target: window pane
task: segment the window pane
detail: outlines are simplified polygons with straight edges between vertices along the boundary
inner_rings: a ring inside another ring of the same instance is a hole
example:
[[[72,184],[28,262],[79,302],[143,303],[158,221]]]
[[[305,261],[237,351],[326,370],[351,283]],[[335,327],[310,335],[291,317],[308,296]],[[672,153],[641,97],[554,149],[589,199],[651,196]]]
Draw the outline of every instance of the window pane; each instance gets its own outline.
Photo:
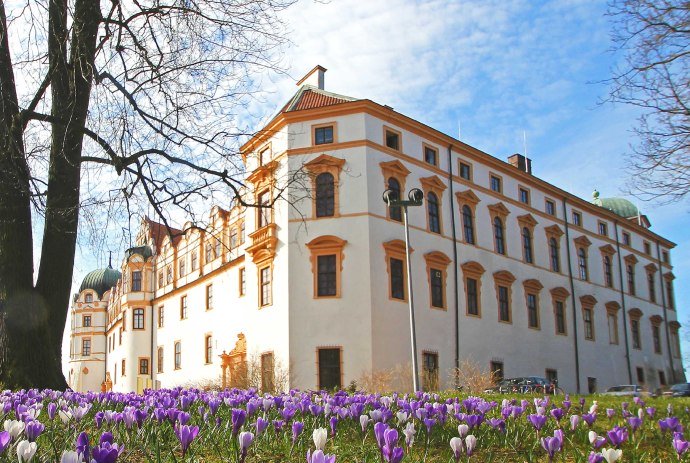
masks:
[[[395,199],[401,199],[401,188],[400,184],[397,179],[391,177],[388,180],[388,189],[393,191],[395,194]],[[402,221],[402,207],[389,207],[389,215],[392,220]]]
[[[472,212],[469,206],[465,205],[462,209],[463,218],[464,238],[467,244],[475,244],[474,235],[474,228],[473,223]]]
[[[393,149],[398,150],[400,149],[400,145],[399,136],[397,133],[390,131],[386,131],[386,146]]]
[[[322,144],[333,143],[333,126],[326,127],[320,127],[315,129],[315,144],[317,145]]]
[[[499,298],[499,316],[501,321],[510,322],[509,297],[508,288],[504,286],[498,286]]]
[[[323,255],[321,256],[317,256],[317,267],[318,271],[317,278],[317,296],[336,296],[337,290],[336,255]]]
[[[319,385],[319,389],[340,389],[342,386],[341,382],[340,349],[319,349],[318,354]]]
[[[332,174],[326,172],[319,174],[316,178],[316,216],[321,217],[334,216],[335,197],[334,178]]]
[[[423,376],[422,381],[424,389],[430,391],[438,390],[438,379],[439,373],[438,354],[434,353],[423,353]]]
[[[403,261],[395,258],[391,258],[390,261],[391,294],[391,298],[405,300],[404,277],[404,272]]]
[[[478,303],[477,284],[477,280],[470,278],[466,278],[467,296],[467,310],[468,314],[473,315],[478,315],[479,313]]]
[[[433,307],[442,308],[444,307],[443,282],[442,281],[443,277],[442,271],[435,269],[430,269],[430,273],[432,304]]]
[[[430,192],[427,196],[427,203],[428,213],[429,227],[430,231],[436,233],[440,233],[440,226],[439,203],[438,198],[435,194]]]

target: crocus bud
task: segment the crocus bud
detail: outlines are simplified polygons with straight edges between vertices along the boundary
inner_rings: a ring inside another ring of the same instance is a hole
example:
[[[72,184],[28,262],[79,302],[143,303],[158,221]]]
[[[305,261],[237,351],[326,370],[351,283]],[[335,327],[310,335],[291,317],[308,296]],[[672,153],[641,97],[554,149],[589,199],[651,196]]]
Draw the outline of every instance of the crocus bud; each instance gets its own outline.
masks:
[[[603,456],[607,463],[614,463],[620,459],[622,455],[622,450],[618,449],[610,448],[608,449],[603,449],[601,452],[602,456]]]
[[[469,426],[465,424],[461,424],[459,425],[458,426],[458,432],[460,437],[464,438],[467,434],[469,431]]]
[[[462,438],[458,437],[453,437],[450,441],[450,446],[453,452],[453,456],[456,462],[457,463],[459,460],[463,452],[463,442]]]
[[[477,440],[475,436],[473,435],[468,435],[465,439],[466,450],[468,456],[471,456],[476,446]]]
[[[37,449],[37,444],[34,442],[30,442],[27,440],[21,440],[17,445],[17,455],[20,463],[27,463],[31,461],[35,454]]]
[[[313,439],[315,446],[317,450],[323,450],[325,446],[327,439],[327,430],[324,428],[316,428],[313,432]]]

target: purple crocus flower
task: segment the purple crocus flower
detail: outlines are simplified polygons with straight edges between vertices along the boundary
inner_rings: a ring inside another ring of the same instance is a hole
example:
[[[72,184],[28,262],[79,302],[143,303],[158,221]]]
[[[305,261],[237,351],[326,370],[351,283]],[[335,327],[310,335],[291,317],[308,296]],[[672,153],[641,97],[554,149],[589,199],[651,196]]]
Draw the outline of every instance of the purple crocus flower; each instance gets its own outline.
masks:
[[[686,441],[681,438],[674,438],[672,442],[673,447],[677,453],[679,461],[682,457],[684,453],[685,454],[690,446],[690,442]]]
[[[90,461],[90,450],[88,434],[85,432],[81,432],[76,439],[76,443],[75,447],[77,452],[83,456],[86,461]]]
[[[597,417],[596,413],[586,413],[582,415],[582,418],[587,424],[590,428],[593,425],[597,418]]]
[[[53,420],[56,414],[57,410],[57,404],[53,402],[50,402],[47,406],[47,413],[50,420]]]
[[[232,433],[233,437],[236,437],[238,433],[240,428],[242,427],[246,420],[247,413],[245,410],[234,408],[236,409],[232,409],[231,416],[232,429]]]
[[[534,414],[530,414],[527,418],[530,423],[537,431],[541,430],[544,425],[546,424],[547,418],[546,416],[542,415]]]
[[[336,430],[338,422],[338,417],[336,416],[332,416],[329,421],[331,431],[331,435],[333,438],[336,434]]]
[[[0,432],[0,454],[4,453],[5,451],[9,446],[11,442],[11,436],[9,432],[7,431],[4,431]]]
[[[571,415],[570,419],[571,427],[571,431],[575,431],[580,421],[580,416],[578,415]]]
[[[561,408],[554,408],[550,410],[550,412],[551,416],[558,422],[561,420],[565,413],[563,409]]]
[[[99,441],[99,445],[92,449],[92,460],[98,463],[114,463],[125,447],[113,443],[113,437],[111,433],[103,433]]]
[[[628,437],[628,433],[627,428],[623,427],[616,426],[611,430],[607,432],[607,437],[610,442],[614,447],[619,448],[622,443],[626,441]]]
[[[647,407],[646,410],[647,415],[651,418],[653,418],[656,412],[656,408],[654,407]]]
[[[615,416],[615,410],[610,408],[607,408],[606,411],[607,418],[610,420]]]
[[[183,456],[185,455],[187,450],[189,446],[192,442],[197,436],[199,432],[199,427],[197,426],[181,425],[177,424],[175,428],[175,433],[180,443],[182,450]]]
[[[487,423],[491,428],[496,429],[498,429],[501,433],[505,433],[506,429],[506,424],[505,420],[497,418],[492,418],[488,420],[487,419]]]
[[[258,417],[256,422],[255,424],[256,432],[256,436],[258,436],[262,434],[268,426],[269,425],[269,421],[268,420],[263,418],[264,417]]]
[[[386,430],[388,427],[385,423],[379,422],[378,422],[374,424],[374,432],[377,443],[378,446],[380,450],[382,449],[384,444],[385,444],[384,438],[384,434]]]
[[[424,418],[423,422],[427,430],[427,435],[430,435],[432,429],[436,424],[436,420],[432,418]]]
[[[336,459],[335,455],[324,454],[322,450],[315,450],[313,454],[308,449],[306,459],[307,463],[335,463]]]
[[[562,445],[562,441],[559,435],[552,437],[543,437],[541,440],[541,445],[546,451],[549,457],[549,461],[552,462],[554,457],[557,452],[561,450]]]
[[[244,463],[247,455],[248,449],[252,442],[253,442],[254,436],[251,432],[245,432],[240,433],[238,437],[239,448],[240,452],[240,463]]]
[[[281,420],[273,420],[272,425],[273,423],[274,431],[277,433],[282,431],[285,424],[285,421]]]
[[[637,417],[629,417],[627,421],[632,431],[634,432],[638,429],[639,429],[643,422],[641,418]]]
[[[588,463],[602,463],[604,460],[604,456],[600,453],[594,452],[590,452],[590,453],[588,457]]]
[[[302,432],[304,428],[304,423],[299,421],[295,421],[292,425],[292,441],[293,445],[295,443]]]
[[[659,428],[663,432],[682,432],[683,429],[681,424],[679,422],[678,418],[674,417],[669,417],[658,421]]]
[[[34,420],[27,423],[24,431],[27,438],[30,442],[35,442],[36,440],[41,434],[45,430],[45,426],[37,420]]]

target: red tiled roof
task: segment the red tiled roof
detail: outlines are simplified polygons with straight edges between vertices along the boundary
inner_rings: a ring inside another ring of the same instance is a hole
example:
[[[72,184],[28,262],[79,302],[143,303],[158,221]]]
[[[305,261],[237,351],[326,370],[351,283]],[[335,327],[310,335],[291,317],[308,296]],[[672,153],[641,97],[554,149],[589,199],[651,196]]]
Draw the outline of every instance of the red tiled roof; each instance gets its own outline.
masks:
[[[168,232],[168,228],[163,224],[156,222],[148,218],[144,219],[147,221],[149,228],[149,233],[154,242],[157,248],[159,244],[169,232],[172,236],[172,243],[174,247],[178,243],[182,236],[181,230],[170,227]]]
[[[309,90],[305,92],[295,106],[290,110],[296,111],[316,108],[344,103],[349,100],[338,98]]]

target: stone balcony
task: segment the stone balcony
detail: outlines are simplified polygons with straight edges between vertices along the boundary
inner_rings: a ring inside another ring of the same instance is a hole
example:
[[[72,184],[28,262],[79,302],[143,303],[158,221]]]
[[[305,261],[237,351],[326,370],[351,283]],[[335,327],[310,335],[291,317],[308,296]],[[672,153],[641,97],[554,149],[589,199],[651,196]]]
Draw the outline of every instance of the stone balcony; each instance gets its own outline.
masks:
[[[275,223],[271,223],[249,234],[249,239],[251,240],[251,244],[246,248],[246,252],[251,256],[254,262],[257,262],[274,256],[278,241],[277,234],[277,227]]]

